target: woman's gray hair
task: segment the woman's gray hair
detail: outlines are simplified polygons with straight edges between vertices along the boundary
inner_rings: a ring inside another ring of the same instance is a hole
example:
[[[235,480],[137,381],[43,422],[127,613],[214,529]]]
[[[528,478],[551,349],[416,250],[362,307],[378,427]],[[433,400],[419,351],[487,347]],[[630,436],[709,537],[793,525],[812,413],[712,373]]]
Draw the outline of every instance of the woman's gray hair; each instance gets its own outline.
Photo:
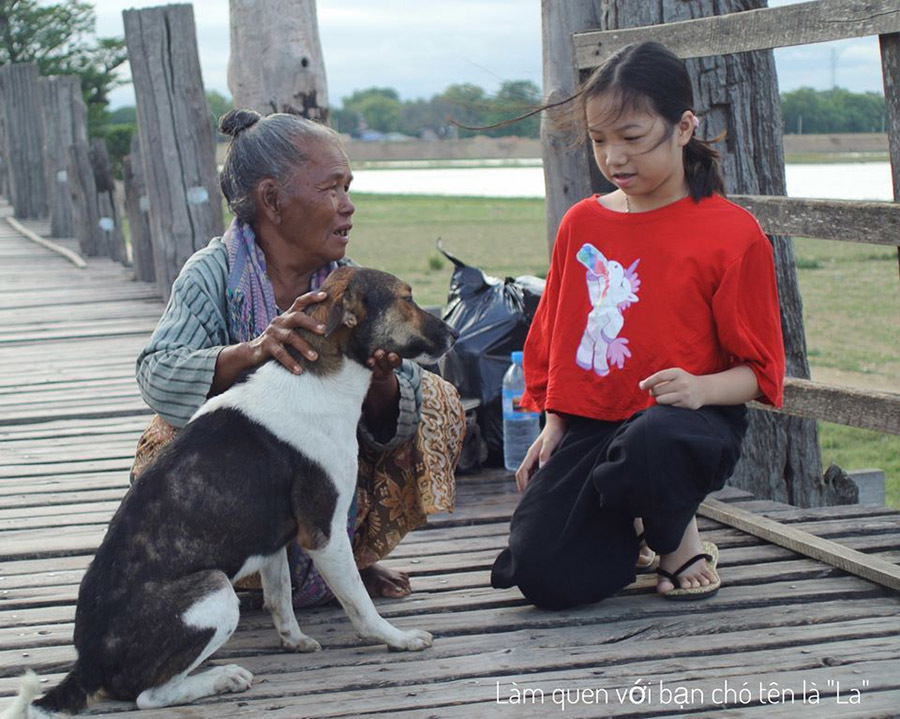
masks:
[[[339,143],[339,135],[332,129],[295,114],[277,113],[264,116],[251,109],[235,109],[223,116],[219,123],[219,130],[230,137],[220,178],[222,192],[231,210],[239,221],[252,224],[256,217],[255,189],[263,179],[272,178],[282,187],[286,187],[294,172],[308,159],[307,148],[310,142],[324,139]]]

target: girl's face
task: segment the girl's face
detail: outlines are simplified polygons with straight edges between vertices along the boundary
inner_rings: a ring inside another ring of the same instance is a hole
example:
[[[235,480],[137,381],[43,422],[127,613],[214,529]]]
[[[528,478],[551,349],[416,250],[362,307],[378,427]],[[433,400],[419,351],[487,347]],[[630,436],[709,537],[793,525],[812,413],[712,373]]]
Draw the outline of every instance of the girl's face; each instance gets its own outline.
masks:
[[[684,196],[687,191],[683,162],[683,149],[693,134],[693,114],[687,110],[672,130],[660,115],[642,110],[626,108],[621,111],[614,99],[604,95],[597,95],[586,101],[586,120],[596,162],[603,175],[629,197],[642,198],[652,204],[672,202]]]

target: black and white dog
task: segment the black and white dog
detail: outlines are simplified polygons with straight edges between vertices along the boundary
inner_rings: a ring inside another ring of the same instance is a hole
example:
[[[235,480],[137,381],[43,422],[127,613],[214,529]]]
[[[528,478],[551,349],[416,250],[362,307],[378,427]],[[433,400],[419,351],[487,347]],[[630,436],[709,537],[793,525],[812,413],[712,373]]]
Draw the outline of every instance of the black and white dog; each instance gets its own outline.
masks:
[[[373,372],[364,364],[377,348],[419,361],[433,361],[451,347],[456,331],[414,304],[409,286],[385,272],[346,267],[334,271],[323,287],[329,298],[307,310],[326,325],[325,337],[303,333],[320,355],[299,375],[292,374],[273,359],[226,392],[207,401],[190,422],[133,485],[115,515],[79,590],[74,633],[77,662],[61,683],[36,702],[37,680],[33,674],[23,681],[23,691],[3,717],[45,716],[47,711],[77,712],[85,707],[89,696],[103,689],[110,697],[136,701],[140,709],[180,704],[210,695],[248,690],[253,676],[238,665],[218,666],[199,674],[190,673],[229,639],[239,623],[239,603],[231,583],[254,572],[260,572],[265,600],[286,651],[310,652],[321,648],[318,642],[301,631],[293,611],[286,545],[295,537],[310,556],[362,637],[376,639],[397,650],[420,650],[432,644],[429,632],[398,630],[379,615],[362,582],[353,557],[345,523],[357,483],[357,424]]]

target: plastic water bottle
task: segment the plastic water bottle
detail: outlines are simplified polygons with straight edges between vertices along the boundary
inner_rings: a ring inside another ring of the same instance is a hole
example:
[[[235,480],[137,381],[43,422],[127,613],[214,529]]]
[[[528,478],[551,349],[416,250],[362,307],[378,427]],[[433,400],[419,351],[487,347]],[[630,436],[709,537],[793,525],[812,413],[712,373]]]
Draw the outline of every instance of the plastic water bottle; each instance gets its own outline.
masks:
[[[538,413],[528,411],[521,407],[520,402],[525,389],[524,375],[522,365],[523,355],[521,351],[511,352],[512,363],[504,376],[502,385],[503,436],[504,450],[504,465],[507,470],[514,471],[519,467],[529,448],[540,432],[540,417]]]

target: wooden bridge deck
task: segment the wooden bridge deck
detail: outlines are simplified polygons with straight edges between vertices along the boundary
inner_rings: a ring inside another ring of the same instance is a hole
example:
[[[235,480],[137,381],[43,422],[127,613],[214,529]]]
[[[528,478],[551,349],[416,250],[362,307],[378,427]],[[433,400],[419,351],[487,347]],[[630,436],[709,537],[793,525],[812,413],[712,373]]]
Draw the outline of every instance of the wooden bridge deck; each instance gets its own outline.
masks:
[[[177,708],[142,713],[141,717],[343,717],[386,715],[408,718],[441,717],[564,716],[865,717],[900,716],[900,597],[879,586],[710,521],[702,521],[702,531],[720,546],[723,588],[715,599],[686,606],[655,597],[651,577],[645,577],[613,599],[574,611],[548,612],[528,607],[517,590],[497,591],[488,588],[488,568],[504,541],[516,496],[509,477],[497,472],[459,479],[459,504],[455,514],[435,517],[428,527],[407,537],[388,562],[412,574],[415,594],[403,600],[379,600],[380,611],[401,627],[425,627],[436,635],[434,647],[418,654],[391,653],[358,640],[340,610],[331,607],[301,613],[300,624],[326,648],[315,655],[282,654],[268,618],[251,594],[237,633],[212,662],[239,662],[257,676],[251,691]],[[133,360],[163,309],[152,287],[130,281],[130,273],[105,259],[90,260],[86,271],[25,240],[0,219],[0,708],[7,706],[22,670],[32,667],[50,687],[74,660],[71,638],[78,583],[127,485],[127,472],[136,441],[149,416],[133,382]],[[803,511],[727,489],[720,498],[893,562],[900,562],[900,515],[884,508],[858,506]],[[88,714],[132,716],[132,705],[102,700]]]

